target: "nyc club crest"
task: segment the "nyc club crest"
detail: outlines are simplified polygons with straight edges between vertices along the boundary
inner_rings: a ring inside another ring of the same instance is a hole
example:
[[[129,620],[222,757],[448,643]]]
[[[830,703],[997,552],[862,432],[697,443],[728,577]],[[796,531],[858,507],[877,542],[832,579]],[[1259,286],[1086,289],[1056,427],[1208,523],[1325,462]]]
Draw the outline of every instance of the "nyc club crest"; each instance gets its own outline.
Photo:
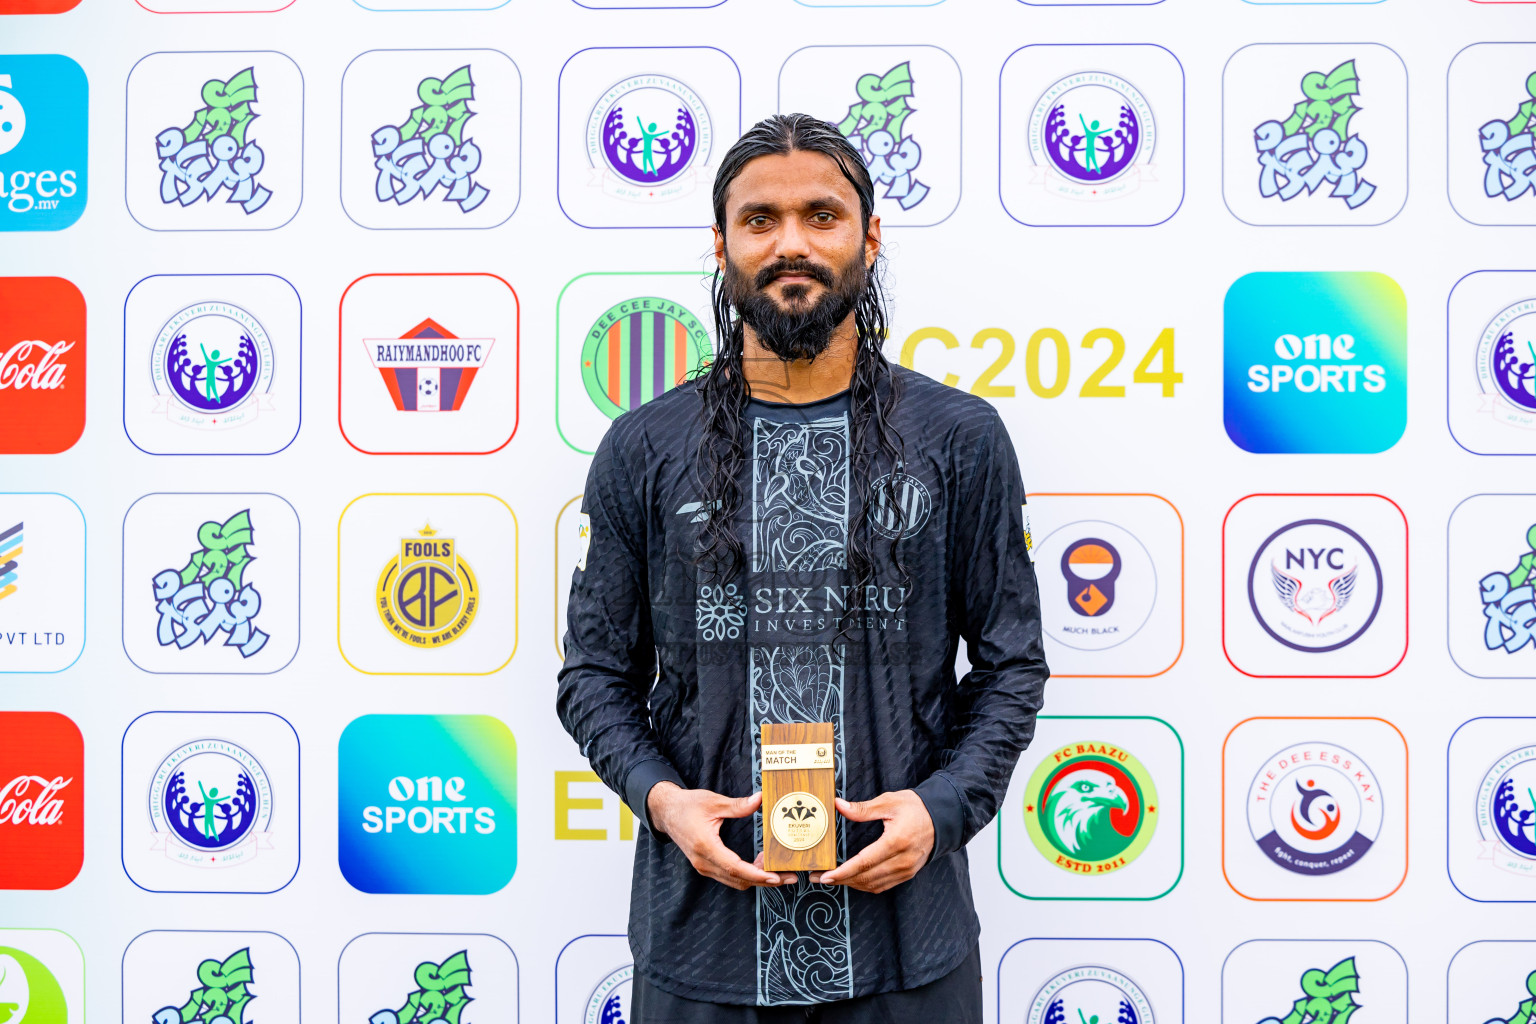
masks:
[[[459,557],[455,539],[439,537],[428,523],[415,538],[401,538],[398,558],[386,563],[379,576],[376,593],[378,615],[385,628],[401,642],[420,648],[442,648],[459,640],[474,622],[480,601],[476,578],[468,562]]]

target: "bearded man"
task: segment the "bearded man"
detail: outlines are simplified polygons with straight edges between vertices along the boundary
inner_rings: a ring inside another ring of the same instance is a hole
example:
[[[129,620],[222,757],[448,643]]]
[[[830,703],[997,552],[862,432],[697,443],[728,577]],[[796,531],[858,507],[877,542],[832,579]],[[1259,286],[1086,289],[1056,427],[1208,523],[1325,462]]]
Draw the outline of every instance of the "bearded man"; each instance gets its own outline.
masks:
[[[583,499],[588,541],[571,586],[556,711],[596,772],[644,821],[636,842],[628,937],[636,961],[629,1024],[940,1022],[981,1024],[982,992],[978,932],[964,845],[994,817],[1021,752],[1032,738],[1046,678],[1036,584],[1021,515],[1025,494],[1013,445],[996,411],[985,401],[888,362],[881,352],[887,321],[880,281],[881,238],[871,179],[858,153],[831,124],[796,113],[771,117],[751,128],[723,158],[713,187],[717,355],[700,375],[615,420],[594,454]],[[767,871],[761,864],[761,724],[834,723],[838,866],[822,872]],[[956,681],[958,640],[965,639],[969,671]]]

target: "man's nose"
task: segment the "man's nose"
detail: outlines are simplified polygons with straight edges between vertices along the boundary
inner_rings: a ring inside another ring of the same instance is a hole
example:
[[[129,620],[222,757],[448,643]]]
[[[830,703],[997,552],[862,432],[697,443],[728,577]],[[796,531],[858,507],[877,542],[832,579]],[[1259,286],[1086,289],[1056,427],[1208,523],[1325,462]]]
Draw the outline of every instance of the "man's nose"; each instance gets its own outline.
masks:
[[[781,259],[800,259],[807,258],[811,251],[809,233],[801,222],[796,218],[788,218],[783,222],[776,239],[774,256]]]

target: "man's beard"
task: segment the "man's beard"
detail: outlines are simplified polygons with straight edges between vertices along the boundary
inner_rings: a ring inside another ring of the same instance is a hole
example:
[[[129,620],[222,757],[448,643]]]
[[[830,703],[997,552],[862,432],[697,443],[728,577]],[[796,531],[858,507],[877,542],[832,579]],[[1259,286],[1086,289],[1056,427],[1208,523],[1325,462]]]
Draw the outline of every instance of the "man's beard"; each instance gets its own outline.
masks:
[[[742,271],[726,258],[724,272],[725,295],[744,322],[752,328],[758,341],[782,360],[813,359],[829,346],[834,331],[858,305],[868,289],[868,276],[860,252],[835,274],[827,267],[805,259],[780,260],[766,266],[749,282]],[[813,304],[806,300],[809,285],[795,284],[784,286],[782,292],[790,308],[781,305],[764,290],[782,273],[799,273],[811,277],[828,289]]]

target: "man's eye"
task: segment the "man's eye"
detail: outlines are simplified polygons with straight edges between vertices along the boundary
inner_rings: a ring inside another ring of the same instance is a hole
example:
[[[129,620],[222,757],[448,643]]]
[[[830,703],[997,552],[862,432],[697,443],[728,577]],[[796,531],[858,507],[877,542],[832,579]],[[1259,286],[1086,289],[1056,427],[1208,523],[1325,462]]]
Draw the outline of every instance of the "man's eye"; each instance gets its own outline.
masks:
[[[832,213],[825,211],[821,211],[812,216],[819,223],[830,223],[833,219]]]
[[[749,226],[758,227],[764,226],[768,223],[768,219],[765,216],[759,215],[751,218],[748,222]]]

